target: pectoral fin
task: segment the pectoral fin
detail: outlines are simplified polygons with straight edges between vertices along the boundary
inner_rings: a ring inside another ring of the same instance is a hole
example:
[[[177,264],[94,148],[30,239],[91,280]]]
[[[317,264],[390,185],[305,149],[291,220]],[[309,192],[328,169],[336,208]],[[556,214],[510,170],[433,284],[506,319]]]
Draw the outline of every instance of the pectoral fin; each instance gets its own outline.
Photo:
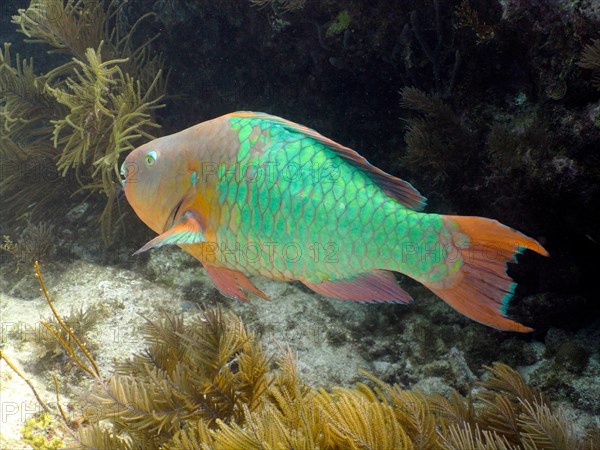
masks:
[[[144,252],[152,248],[158,248],[166,245],[189,244],[194,244],[204,242],[205,238],[198,215],[192,211],[188,211],[183,214],[181,218],[175,225],[165,232],[151,240],[133,254],[135,255]]]

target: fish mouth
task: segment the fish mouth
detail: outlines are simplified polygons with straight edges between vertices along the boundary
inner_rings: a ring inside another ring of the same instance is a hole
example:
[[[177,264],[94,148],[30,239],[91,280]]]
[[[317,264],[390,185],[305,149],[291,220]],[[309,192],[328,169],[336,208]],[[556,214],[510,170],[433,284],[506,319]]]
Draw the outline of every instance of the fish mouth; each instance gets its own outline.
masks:
[[[163,228],[163,232],[165,232],[173,226],[175,222],[175,220],[179,212],[179,211],[185,200],[185,196],[173,207],[169,215]]]

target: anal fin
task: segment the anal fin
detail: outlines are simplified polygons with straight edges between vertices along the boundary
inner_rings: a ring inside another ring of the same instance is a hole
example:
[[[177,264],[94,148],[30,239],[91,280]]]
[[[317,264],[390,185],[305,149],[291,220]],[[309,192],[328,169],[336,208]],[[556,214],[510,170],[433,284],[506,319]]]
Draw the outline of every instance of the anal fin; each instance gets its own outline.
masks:
[[[343,300],[348,300],[360,302],[379,302],[402,303],[408,303],[412,301],[411,296],[397,285],[396,280],[393,273],[383,270],[375,270],[369,273],[359,275],[348,279],[325,281],[315,284],[303,281],[305,285],[314,291],[322,295]]]
[[[217,267],[208,265],[204,265],[205,270],[214,283],[218,290],[225,296],[241,300],[247,302],[248,298],[247,293],[253,294],[268,300],[270,299],[250,281],[247,276],[241,272],[221,267]]]

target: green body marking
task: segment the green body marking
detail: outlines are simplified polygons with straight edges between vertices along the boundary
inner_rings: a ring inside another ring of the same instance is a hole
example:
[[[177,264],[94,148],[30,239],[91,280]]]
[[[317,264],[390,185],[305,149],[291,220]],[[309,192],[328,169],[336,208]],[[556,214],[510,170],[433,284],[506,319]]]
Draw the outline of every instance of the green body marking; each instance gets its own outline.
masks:
[[[310,137],[277,123],[260,118],[231,117],[230,123],[240,142],[236,167],[227,167],[219,171],[219,183],[222,225],[218,233],[219,244],[230,268],[278,279],[300,279],[315,283],[330,279],[345,279],[377,269],[399,270],[420,281],[438,281],[461,267],[460,261],[445,262],[444,245],[450,242],[450,230],[445,229],[441,215],[417,213],[405,207],[389,196],[363,172],[346,161],[333,150]],[[260,152],[255,148],[260,143]]]

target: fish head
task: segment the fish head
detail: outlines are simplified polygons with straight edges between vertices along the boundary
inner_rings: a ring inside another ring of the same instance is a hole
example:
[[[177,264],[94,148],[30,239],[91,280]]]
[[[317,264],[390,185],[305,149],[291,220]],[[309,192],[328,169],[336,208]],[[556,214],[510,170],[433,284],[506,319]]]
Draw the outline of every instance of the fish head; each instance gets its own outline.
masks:
[[[195,191],[195,173],[189,162],[188,153],[184,142],[176,134],[159,138],[149,142],[133,150],[126,158],[121,167],[121,174],[126,198],[140,219],[156,232],[160,234],[170,228],[178,217],[183,213],[186,203]]]

